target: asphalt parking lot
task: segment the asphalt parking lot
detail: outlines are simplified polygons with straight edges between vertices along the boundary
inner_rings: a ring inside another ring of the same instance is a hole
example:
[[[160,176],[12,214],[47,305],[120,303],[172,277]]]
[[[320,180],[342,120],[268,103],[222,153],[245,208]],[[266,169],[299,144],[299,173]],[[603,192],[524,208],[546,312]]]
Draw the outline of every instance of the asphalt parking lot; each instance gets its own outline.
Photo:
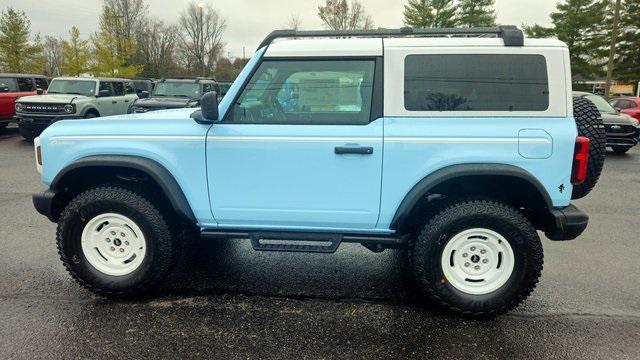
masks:
[[[59,261],[54,242],[55,225],[36,213],[31,204],[31,193],[44,189],[35,170],[32,145],[22,140],[14,128],[0,132],[0,359],[119,357],[132,359],[139,358],[385,358],[520,359],[529,358],[640,359],[640,247],[640,148],[621,156],[608,153],[603,176],[595,191],[588,198],[575,202],[591,216],[589,228],[578,240],[561,243],[544,240],[545,266],[541,282],[532,296],[518,310],[489,321],[472,321],[446,316],[423,306],[412,295],[411,285],[403,275],[406,265],[400,250],[375,254],[356,244],[342,245],[335,255],[313,254],[255,253],[247,242],[204,240],[193,245],[155,298],[136,301],[114,301],[97,298],[73,283]]]

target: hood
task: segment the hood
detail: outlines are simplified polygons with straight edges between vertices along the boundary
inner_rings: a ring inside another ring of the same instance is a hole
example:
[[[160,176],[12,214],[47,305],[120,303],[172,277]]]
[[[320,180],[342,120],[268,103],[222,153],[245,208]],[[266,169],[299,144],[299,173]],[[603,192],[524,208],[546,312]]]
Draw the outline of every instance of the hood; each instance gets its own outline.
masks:
[[[194,103],[194,99],[182,97],[151,97],[144,99],[140,99],[135,102],[135,106],[143,107],[158,108],[186,107],[188,103]]]
[[[637,126],[637,121],[628,115],[621,113],[602,113],[603,123],[607,125],[630,125]]]
[[[88,97],[83,95],[69,94],[47,94],[45,95],[37,95],[20,97],[18,102],[30,103],[49,104],[56,103],[65,104],[69,104],[74,99],[83,99]]]

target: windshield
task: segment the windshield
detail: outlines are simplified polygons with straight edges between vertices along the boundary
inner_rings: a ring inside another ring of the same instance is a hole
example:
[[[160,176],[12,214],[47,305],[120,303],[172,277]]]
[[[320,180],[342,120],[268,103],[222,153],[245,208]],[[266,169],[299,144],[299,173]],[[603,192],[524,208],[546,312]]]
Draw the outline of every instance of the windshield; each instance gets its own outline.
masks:
[[[610,113],[616,113],[616,110],[603,98],[599,96],[595,95],[587,95],[585,97],[594,103],[599,111],[601,112]]]
[[[198,98],[200,94],[199,84],[195,83],[183,82],[161,82],[157,84],[155,89],[153,93],[154,96],[172,96],[183,97]]]
[[[70,80],[54,79],[49,86],[47,93],[50,94],[74,94],[88,96],[94,96],[95,94],[96,82],[91,80]]]

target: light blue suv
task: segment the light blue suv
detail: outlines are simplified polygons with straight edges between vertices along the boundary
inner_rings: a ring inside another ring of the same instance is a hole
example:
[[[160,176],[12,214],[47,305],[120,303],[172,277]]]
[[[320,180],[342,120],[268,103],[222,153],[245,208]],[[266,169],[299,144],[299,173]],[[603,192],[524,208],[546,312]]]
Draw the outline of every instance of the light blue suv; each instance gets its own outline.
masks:
[[[195,230],[202,239],[249,238],[255,250],[334,253],[342,242],[360,243],[372,251],[396,249],[407,250],[415,282],[427,299],[451,312],[472,317],[490,316],[513,309],[531,293],[542,271],[543,253],[537,229],[553,240],[573,240],[587,227],[588,216],[571,204],[571,199],[584,196],[594,187],[602,167],[605,139],[600,116],[592,103],[579,99],[572,105],[568,47],[553,39],[525,39],[516,27],[473,29],[411,29],[341,32],[319,31],[277,31],[268,36],[218,105],[215,92],[204,95],[200,109],[182,109],[92,119],[55,122],[35,142],[37,166],[49,190],[33,196],[36,209],[58,224],[57,243],[65,267],[80,284],[101,295],[116,297],[144,294],[165,277],[177,257],[179,246]]]

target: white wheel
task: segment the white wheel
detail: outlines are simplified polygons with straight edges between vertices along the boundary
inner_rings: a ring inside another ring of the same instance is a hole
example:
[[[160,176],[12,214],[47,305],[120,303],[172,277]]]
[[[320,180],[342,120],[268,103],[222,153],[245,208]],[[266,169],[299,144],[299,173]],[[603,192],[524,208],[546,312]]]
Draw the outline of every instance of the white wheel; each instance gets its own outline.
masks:
[[[81,237],[81,244],[83,255],[92,266],[102,273],[114,276],[122,276],[130,274],[141,265],[145,257],[147,244],[143,232],[135,222],[126,216],[114,213],[105,213],[92,218],[84,227]]]
[[[441,265],[446,281],[458,290],[467,294],[478,295],[488,294],[498,289],[505,284],[512,274],[514,267],[514,254],[510,244],[503,236],[492,230],[481,228],[473,228],[459,233],[452,237],[447,243],[441,255]]]

